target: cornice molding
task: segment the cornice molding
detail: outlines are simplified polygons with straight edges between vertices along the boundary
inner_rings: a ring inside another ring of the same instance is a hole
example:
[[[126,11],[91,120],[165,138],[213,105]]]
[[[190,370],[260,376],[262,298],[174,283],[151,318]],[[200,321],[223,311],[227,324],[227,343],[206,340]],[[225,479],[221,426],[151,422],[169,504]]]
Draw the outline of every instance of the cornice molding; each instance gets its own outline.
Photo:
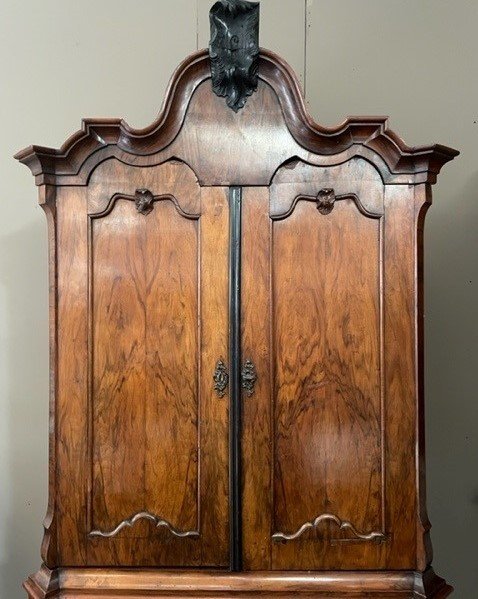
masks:
[[[15,155],[16,159],[28,166],[35,177],[37,185],[47,184],[86,184],[91,169],[97,164],[98,160],[86,162],[95,153],[104,152],[106,157],[115,156],[128,163],[137,163],[137,156],[151,156],[160,152],[172,143],[180,131],[193,93],[201,83],[211,77],[210,62],[207,50],[203,50],[192,55],[182,62],[175,72],[169,84],[160,114],[151,125],[143,129],[133,129],[123,119],[83,119],[81,130],[72,135],[58,150],[40,146],[29,146]],[[271,86],[279,100],[287,127],[298,144],[310,152],[322,156],[331,156],[345,152],[355,147],[369,149],[385,163],[391,175],[390,179],[393,183],[398,175],[406,175],[406,183],[434,183],[443,165],[457,156],[460,152],[442,145],[436,145],[410,147],[395,133],[389,129],[387,117],[350,117],[336,127],[324,127],[316,123],[307,112],[299,81],[290,66],[282,58],[267,50],[261,49],[259,61],[259,78]],[[78,181],[71,183],[71,178],[78,175]]]

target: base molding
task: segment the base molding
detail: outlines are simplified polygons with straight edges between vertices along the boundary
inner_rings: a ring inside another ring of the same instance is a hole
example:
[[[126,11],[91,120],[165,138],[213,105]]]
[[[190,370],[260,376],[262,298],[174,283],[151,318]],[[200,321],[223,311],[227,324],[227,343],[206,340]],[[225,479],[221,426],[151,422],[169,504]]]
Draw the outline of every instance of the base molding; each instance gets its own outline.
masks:
[[[143,597],[182,598],[250,599],[254,597],[289,597],[294,594],[306,597],[343,598],[357,599],[370,597],[396,599],[444,599],[454,590],[430,568],[424,573],[408,571],[392,572],[388,571],[378,572],[253,572],[235,573],[212,571],[164,571],[148,569],[122,569],[60,568],[53,571],[44,566],[23,584],[29,599],[47,599],[114,598],[125,597],[139,599]]]

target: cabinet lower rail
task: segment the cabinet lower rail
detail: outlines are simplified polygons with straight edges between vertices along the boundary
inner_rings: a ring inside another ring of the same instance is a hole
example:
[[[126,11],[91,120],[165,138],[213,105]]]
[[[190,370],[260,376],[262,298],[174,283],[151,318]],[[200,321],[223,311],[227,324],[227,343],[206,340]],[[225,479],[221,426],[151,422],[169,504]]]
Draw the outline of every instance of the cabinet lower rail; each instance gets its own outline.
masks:
[[[43,566],[39,572],[29,577],[24,584],[29,599],[64,599],[114,597],[140,598],[145,597],[217,598],[288,597],[294,596],[331,598],[340,597],[355,599],[372,597],[404,599],[441,599],[446,597],[454,590],[430,568],[424,573],[410,571],[390,572],[316,572],[312,573],[290,572],[250,572],[236,573],[209,571],[163,571],[148,569],[113,569],[63,568],[51,570]]]

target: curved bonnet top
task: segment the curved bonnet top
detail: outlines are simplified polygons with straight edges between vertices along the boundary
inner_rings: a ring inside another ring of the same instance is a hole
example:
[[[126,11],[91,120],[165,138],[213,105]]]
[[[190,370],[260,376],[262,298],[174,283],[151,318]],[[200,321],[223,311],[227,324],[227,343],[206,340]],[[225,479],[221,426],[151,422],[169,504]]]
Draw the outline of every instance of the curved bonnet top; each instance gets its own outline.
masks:
[[[211,11],[212,36],[210,52],[203,50],[188,57],[178,68],[171,79],[161,112],[155,122],[145,129],[134,129],[120,119],[87,119],[82,122],[82,129],[70,137],[60,149],[31,146],[19,152],[15,158],[27,165],[35,176],[37,185],[86,185],[94,168],[105,160],[113,158],[141,167],[159,164],[173,158],[186,162],[193,169],[201,185],[268,185],[279,167],[294,158],[319,165],[338,164],[357,156],[364,158],[377,168],[385,184],[409,184],[434,183],[443,165],[459,154],[456,150],[440,145],[410,147],[388,128],[386,117],[351,117],[338,126],[329,128],[317,125],[307,113],[298,79],[288,64],[275,54],[256,46],[258,15],[255,3],[238,2],[239,6],[249,5],[244,14],[234,15],[236,24],[240,22],[239,35],[229,35],[216,24],[225,21],[217,11],[226,10],[224,1],[216,4]],[[223,64],[233,56],[233,76],[228,78]]]

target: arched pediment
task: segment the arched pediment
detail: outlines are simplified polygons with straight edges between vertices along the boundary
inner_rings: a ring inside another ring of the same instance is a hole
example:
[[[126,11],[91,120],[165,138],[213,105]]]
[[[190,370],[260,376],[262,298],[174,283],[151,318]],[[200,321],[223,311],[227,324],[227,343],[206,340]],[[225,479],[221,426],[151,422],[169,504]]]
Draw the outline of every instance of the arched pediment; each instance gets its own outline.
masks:
[[[268,185],[280,165],[295,157],[319,165],[336,165],[360,155],[376,167],[385,184],[407,184],[434,183],[442,166],[459,154],[454,149],[439,145],[409,147],[387,127],[387,117],[351,117],[336,127],[321,127],[308,115],[297,78],[289,65],[271,51],[261,50],[259,61],[259,87],[239,113],[230,110],[223,99],[212,92],[209,54],[204,50],[190,56],[178,68],[171,79],[161,111],[154,123],[143,129],[133,129],[125,121],[116,119],[85,119],[81,130],[70,137],[59,150],[32,145],[14,156],[30,168],[38,184],[69,185],[85,185],[94,169],[103,161],[113,157],[127,164],[150,166],[177,157],[191,166],[202,185]]]

